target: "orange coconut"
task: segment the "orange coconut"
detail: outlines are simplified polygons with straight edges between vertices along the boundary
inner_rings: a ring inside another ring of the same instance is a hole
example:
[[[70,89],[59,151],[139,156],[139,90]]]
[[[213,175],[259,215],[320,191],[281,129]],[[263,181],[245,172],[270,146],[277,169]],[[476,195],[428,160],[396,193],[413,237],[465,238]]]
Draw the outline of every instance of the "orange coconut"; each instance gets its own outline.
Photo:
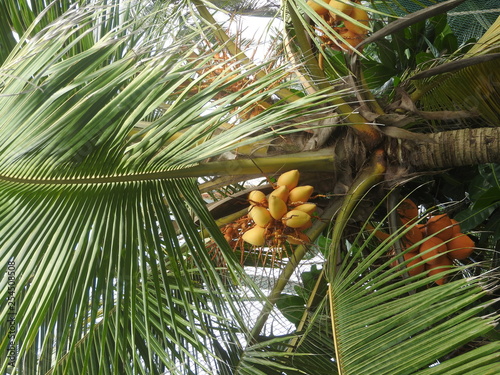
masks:
[[[452,265],[452,261],[446,256],[441,256],[443,257],[436,258],[440,260],[438,261],[433,264],[428,264],[427,263],[426,268],[428,271],[428,276],[432,276],[443,272],[447,270]],[[434,281],[439,285],[442,285],[447,282],[447,275],[445,275],[441,278]]]
[[[417,275],[425,270],[425,264],[423,263],[415,267],[412,267],[416,264],[422,261],[422,260],[421,256],[415,257],[415,256],[419,255],[415,252],[409,252],[404,254],[404,257],[405,261],[410,259],[413,258],[406,266],[408,268],[408,272],[410,276],[414,276]]]
[[[426,225],[424,224],[416,224],[416,226],[420,231],[421,232],[423,237],[426,237],[427,235]]]
[[[411,226],[405,225],[406,228],[410,229],[405,233],[404,238],[404,242],[408,244],[409,245],[414,244],[422,240],[423,238],[422,232],[420,230],[417,226]]]
[[[418,208],[414,202],[410,199],[406,199],[400,203],[397,209],[397,212],[401,218],[404,218],[410,220],[416,218],[418,215]]]
[[[283,200],[276,196],[270,196],[269,199],[269,211],[271,215],[275,220],[279,220],[287,213],[288,209],[287,205],[286,204]]]
[[[429,235],[433,235],[439,238],[444,241],[448,240],[452,237],[453,233],[453,224],[451,220],[447,214],[431,216],[427,222],[426,226],[427,234]]]
[[[458,221],[454,219],[450,219],[450,220],[452,223],[453,233],[454,235],[457,234],[461,233],[461,229],[460,225]]]
[[[428,238],[420,245],[419,250],[422,259],[426,261],[426,263],[434,264],[439,262],[439,259],[447,256],[444,254],[439,257],[433,258],[435,256],[439,254],[447,251],[446,245],[439,237],[434,236]]]
[[[305,203],[293,208],[296,210],[302,211],[310,215],[312,215],[316,209],[316,204],[312,203]]]
[[[259,206],[251,206],[252,208],[249,212],[248,216],[255,222],[255,224],[261,227],[265,227],[272,221],[272,217],[270,213],[266,208]]]
[[[454,259],[461,260],[465,259],[470,256],[474,249],[475,244],[473,240],[468,236],[462,233],[457,233],[459,234],[454,235],[451,240],[447,243],[447,247],[450,251],[448,254],[449,257]]]

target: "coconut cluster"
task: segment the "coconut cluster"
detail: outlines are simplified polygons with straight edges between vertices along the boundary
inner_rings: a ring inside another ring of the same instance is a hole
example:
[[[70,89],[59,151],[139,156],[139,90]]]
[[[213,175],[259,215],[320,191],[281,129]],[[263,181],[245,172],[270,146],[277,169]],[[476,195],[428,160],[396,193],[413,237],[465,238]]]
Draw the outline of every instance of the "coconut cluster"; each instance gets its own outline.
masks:
[[[250,204],[248,216],[251,220],[251,225],[241,236],[244,242],[254,246],[281,246],[284,241],[294,245],[306,243],[310,241],[303,231],[312,226],[312,215],[316,208],[316,204],[307,202],[315,189],[312,185],[298,186],[300,175],[298,170],[291,170],[279,176],[274,191],[267,196],[259,190],[254,190],[249,194],[248,199]]]
[[[475,243],[469,236],[461,232],[459,223],[445,214],[430,216],[425,224],[410,225],[408,222],[417,218],[418,214],[418,209],[414,202],[409,199],[405,199],[397,209],[397,211],[403,224],[409,229],[403,239],[403,244],[405,248],[424,240],[420,245],[404,255],[405,260],[412,259],[407,265],[407,268],[422,261],[426,262],[407,271],[410,275],[414,275],[424,272],[428,272],[429,276],[435,275],[445,271],[453,265],[453,260],[463,260],[469,257],[474,250]],[[436,281],[437,284],[441,285],[447,282],[446,275]]]
[[[325,44],[334,49],[341,50],[350,50],[350,47],[345,44],[346,41],[350,46],[355,47],[366,37],[367,29],[339,15],[339,13],[348,16],[362,24],[368,27],[369,18],[368,14],[365,10],[355,7],[350,4],[335,0],[308,0],[307,4],[331,26],[343,39],[331,40],[323,36]],[[322,3],[328,3],[329,6],[337,10],[339,12],[333,12],[322,5]],[[357,0],[352,3],[359,3]]]

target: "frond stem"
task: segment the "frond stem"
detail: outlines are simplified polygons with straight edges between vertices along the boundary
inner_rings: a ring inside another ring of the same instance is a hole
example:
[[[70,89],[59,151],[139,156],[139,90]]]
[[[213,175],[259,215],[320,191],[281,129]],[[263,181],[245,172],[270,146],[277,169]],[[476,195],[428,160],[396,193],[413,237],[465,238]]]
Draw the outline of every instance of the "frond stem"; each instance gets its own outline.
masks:
[[[25,178],[12,176],[0,175],[0,181],[4,181],[17,183],[41,185],[74,185],[118,183],[195,177],[222,175],[247,175],[267,173],[275,173],[280,170],[297,169],[309,172],[316,172],[320,171],[329,172],[334,172],[334,156],[330,150],[324,150],[315,152],[284,155],[251,159],[241,159],[204,163],[188,167],[154,172],[119,175],[75,178],[47,178],[49,179]]]

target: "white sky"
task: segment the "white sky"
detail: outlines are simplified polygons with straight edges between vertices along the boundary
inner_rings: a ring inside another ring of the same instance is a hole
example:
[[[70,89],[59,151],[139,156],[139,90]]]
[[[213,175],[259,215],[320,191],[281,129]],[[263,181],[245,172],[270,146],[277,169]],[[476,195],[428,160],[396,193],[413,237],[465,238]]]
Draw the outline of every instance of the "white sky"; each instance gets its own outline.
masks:
[[[239,15],[235,16],[231,22],[229,22],[229,16],[222,13],[214,14],[214,18],[224,26],[230,25],[230,29],[233,35],[239,31],[244,39],[254,40],[254,42],[250,50],[246,51],[248,57],[252,57],[253,52],[257,60],[256,62],[263,57],[269,47],[269,34],[275,34],[281,31],[282,21],[275,18],[260,17]]]

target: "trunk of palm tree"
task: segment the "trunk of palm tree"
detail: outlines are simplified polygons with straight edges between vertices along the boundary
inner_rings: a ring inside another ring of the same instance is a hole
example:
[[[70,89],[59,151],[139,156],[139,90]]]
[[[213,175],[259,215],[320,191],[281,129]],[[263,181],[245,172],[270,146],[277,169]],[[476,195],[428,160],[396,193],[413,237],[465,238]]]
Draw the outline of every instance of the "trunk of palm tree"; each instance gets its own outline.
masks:
[[[448,168],[496,162],[500,161],[500,128],[479,128],[477,129],[463,129],[429,134],[430,142],[416,144],[415,142],[409,141],[393,142],[397,146],[388,148],[388,154],[389,158],[394,159],[398,165],[410,166],[414,169],[419,171],[437,168]]]

